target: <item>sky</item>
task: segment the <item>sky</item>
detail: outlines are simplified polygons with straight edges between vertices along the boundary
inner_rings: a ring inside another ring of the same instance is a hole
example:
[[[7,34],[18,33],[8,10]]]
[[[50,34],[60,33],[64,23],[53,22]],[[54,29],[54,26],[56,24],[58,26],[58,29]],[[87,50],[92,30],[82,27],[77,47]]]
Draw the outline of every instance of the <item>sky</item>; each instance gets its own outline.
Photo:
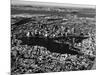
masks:
[[[67,0],[63,0],[63,1],[61,0],[60,1],[62,1],[62,2],[59,2],[59,0],[58,0],[58,2],[55,3],[55,1],[52,0],[46,0],[46,1],[43,1],[43,0],[11,0],[11,4],[17,4],[17,5],[58,6],[58,7],[79,7],[79,8],[95,8],[96,6],[94,4],[92,5],[90,4],[91,2],[88,5],[87,4],[81,3],[80,5],[78,1],[78,4],[75,3],[75,1],[73,0],[74,2],[71,3],[71,0],[70,3],[69,2],[66,2]],[[62,2],[64,2],[63,4]],[[80,1],[82,1],[80,0]],[[76,0],[77,1],[77,0]],[[65,2],[64,1],[65,1]]]

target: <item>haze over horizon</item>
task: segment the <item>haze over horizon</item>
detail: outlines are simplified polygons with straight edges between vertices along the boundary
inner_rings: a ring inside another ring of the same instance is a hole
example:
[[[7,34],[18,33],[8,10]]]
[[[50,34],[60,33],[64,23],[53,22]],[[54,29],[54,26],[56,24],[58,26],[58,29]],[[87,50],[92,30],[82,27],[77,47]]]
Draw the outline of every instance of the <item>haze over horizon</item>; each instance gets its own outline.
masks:
[[[61,7],[65,8],[69,7],[78,8],[96,8],[96,6],[95,5],[91,5],[81,4],[75,4],[65,3],[61,3],[47,2],[42,2],[36,1],[32,1],[18,0],[11,0],[11,4],[14,5],[25,5],[38,6],[46,6],[57,7]]]

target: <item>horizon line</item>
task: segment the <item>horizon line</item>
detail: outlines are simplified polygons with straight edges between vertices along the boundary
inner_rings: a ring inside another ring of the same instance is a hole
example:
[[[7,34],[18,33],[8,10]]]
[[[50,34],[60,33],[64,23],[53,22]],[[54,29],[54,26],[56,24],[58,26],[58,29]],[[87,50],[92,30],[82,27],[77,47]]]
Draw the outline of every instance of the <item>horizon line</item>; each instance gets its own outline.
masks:
[[[11,0],[11,5],[25,5],[38,6],[46,6],[59,7],[63,8],[62,7],[64,8],[68,7],[79,8],[96,8],[96,5],[91,5],[83,4],[79,4],[65,3],[59,3],[51,2],[47,2],[35,1],[31,1],[17,0]]]

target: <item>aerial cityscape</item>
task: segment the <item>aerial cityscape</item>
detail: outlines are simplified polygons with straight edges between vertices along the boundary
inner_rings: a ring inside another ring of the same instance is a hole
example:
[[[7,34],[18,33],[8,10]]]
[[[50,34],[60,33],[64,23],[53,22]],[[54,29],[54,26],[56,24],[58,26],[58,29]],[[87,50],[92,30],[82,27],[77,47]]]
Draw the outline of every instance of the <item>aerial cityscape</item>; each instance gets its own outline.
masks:
[[[90,7],[90,6],[87,5],[87,8],[85,5],[85,7],[77,5],[76,6],[71,4],[66,5],[58,4],[57,3],[53,4],[38,2],[22,1],[21,2],[10,0],[12,1],[11,4],[11,75],[26,74],[42,73],[59,72],[77,71],[86,70],[95,70],[96,68],[96,42],[96,10],[95,6]]]

